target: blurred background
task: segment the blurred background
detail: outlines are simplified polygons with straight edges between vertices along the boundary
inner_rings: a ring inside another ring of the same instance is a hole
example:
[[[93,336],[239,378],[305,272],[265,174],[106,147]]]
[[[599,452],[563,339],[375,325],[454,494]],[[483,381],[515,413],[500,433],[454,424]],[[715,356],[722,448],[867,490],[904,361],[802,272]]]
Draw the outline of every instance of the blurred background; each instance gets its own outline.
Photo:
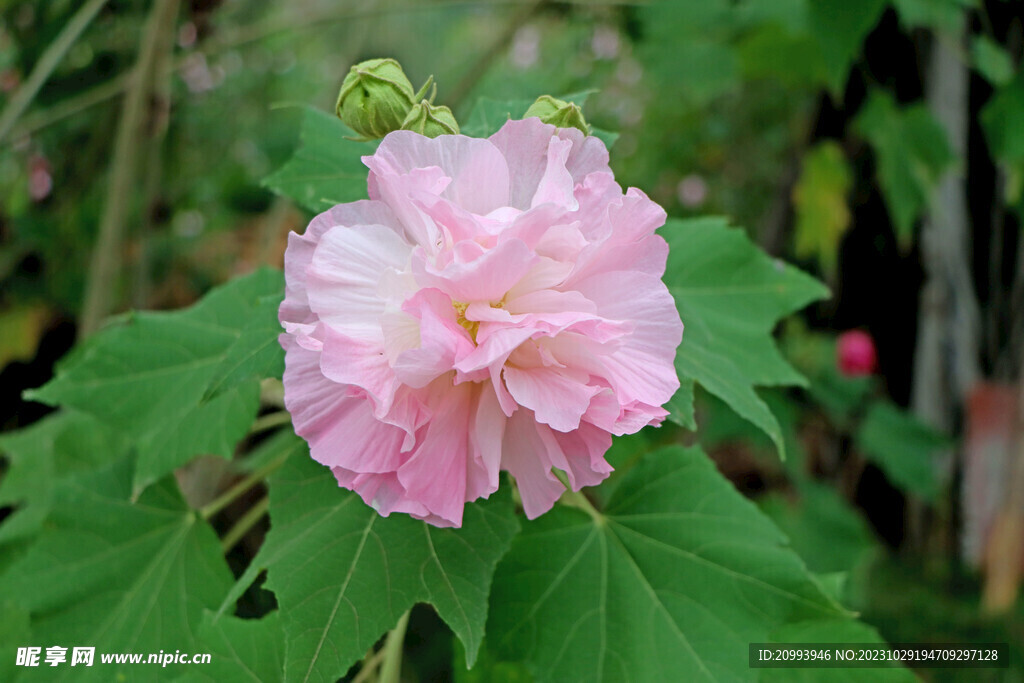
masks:
[[[349,65],[371,57],[395,56],[416,86],[433,74],[443,103],[463,121],[480,97],[509,101],[592,90],[583,109],[592,125],[618,133],[611,160],[619,182],[641,188],[675,216],[726,215],[770,254],[798,265],[828,283],[835,296],[781,325],[777,333],[786,357],[810,379],[806,389],[761,391],[784,427],[791,457],[781,464],[766,437],[707,395],[697,395],[699,440],[727,476],[782,526],[807,564],[890,642],[1010,642],[1016,669],[971,673],[971,680],[1024,680],[1024,603],[1018,595],[1024,568],[1024,429],[1021,370],[1024,353],[1024,247],[1020,224],[1024,198],[1024,3],[1014,0],[686,0],[649,2],[245,0],[0,0],[0,431],[31,424],[48,409],[19,397],[51,376],[54,363],[109,312],[185,307],[213,285],[263,264],[280,267],[287,231],[302,231],[310,215],[261,184],[296,149],[302,105],[330,110]],[[430,611],[414,612],[411,662],[429,679],[486,675],[451,670],[451,641]],[[929,680],[955,679],[956,671],[922,671]],[[504,671],[508,680],[525,680],[525,672]]]

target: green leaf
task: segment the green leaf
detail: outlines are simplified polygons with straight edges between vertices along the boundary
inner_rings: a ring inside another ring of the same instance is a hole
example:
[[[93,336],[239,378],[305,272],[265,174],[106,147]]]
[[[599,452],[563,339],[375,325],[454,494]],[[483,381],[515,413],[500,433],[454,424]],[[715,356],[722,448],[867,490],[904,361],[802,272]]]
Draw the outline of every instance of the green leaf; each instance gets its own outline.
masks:
[[[527,99],[503,101],[485,97],[481,97],[475,103],[461,129],[466,136],[483,138],[488,137],[496,132],[510,119],[521,119],[533,101]]]
[[[766,640],[781,625],[808,619],[844,617],[846,612],[824,593],[794,552],[785,547],[785,536],[724,479],[700,450],[671,447],[651,454],[625,477],[601,514],[559,507],[526,525],[495,574],[487,639],[505,660],[525,659],[538,680],[637,681],[692,681],[753,680],[746,657],[748,643]]]
[[[805,562],[810,570],[817,573],[833,573],[851,570],[876,546],[871,529],[857,511],[839,496],[834,489],[809,479],[798,483],[799,500],[792,502],[775,493],[758,501],[762,509],[788,537],[793,548]]]
[[[216,617],[210,612],[204,612],[198,635],[198,647],[202,652],[211,654],[211,663],[188,667],[184,676],[175,680],[190,683],[220,683],[224,681],[262,683],[281,680],[283,676],[284,648],[284,635],[281,625],[279,612],[275,611],[258,620],[247,620],[229,616]]]
[[[479,656],[471,669],[465,667],[466,657],[464,647],[457,639],[454,644],[453,655],[454,683],[533,683],[534,679],[525,665],[521,662],[505,662],[497,661],[487,648],[488,643],[484,642],[480,650]]]
[[[59,482],[123,457],[127,454],[128,446],[118,435],[90,416],[72,411],[60,411],[22,430],[0,436],[0,452],[6,455],[9,462],[8,468],[0,481],[0,506],[13,505],[18,507],[0,526],[0,545],[16,540],[23,540],[39,532],[52,507],[54,490]]]
[[[871,405],[855,439],[858,446],[870,460],[879,466],[894,484],[929,501],[935,501],[940,491],[940,484],[936,471],[935,454],[951,445],[948,439],[905,411],[886,401],[878,401]]]
[[[680,387],[664,407],[669,411],[668,419],[674,423],[684,428],[695,431],[697,427],[694,412],[694,381],[689,378],[681,378]]]
[[[858,0],[854,3],[847,0],[808,0],[808,24],[810,33],[819,43],[827,75],[827,85],[835,96],[842,94],[851,65],[861,50],[861,43],[878,21],[887,4],[885,0]]]
[[[17,666],[15,653],[18,647],[35,646],[31,637],[30,616],[27,610],[13,603],[0,601],[0,646],[0,650],[6,654],[0,660],[0,680],[7,681],[12,681],[24,668]]]
[[[93,474],[63,483],[55,493],[53,509],[37,544],[0,578],[0,600],[16,603],[31,613],[33,637],[44,645],[95,645],[97,664],[101,652],[156,652],[170,648],[197,652],[196,632],[204,609],[216,606],[230,585],[230,574],[213,530],[184,504],[171,477],[146,490],[135,505],[128,502],[131,486],[131,461],[126,459]],[[55,669],[56,680],[154,680],[170,671],[153,666],[112,665]]]
[[[802,164],[801,174],[793,190],[793,202],[796,215],[795,246],[797,255],[803,258],[814,256],[827,273],[835,273],[840,240],[851,223],[851,215],[847,202],[847,196],[852,186],[852,174],[842,149],[836,141],[826,140],[818,144],[805,154]]]
[[[201,453],[231,457],[236,444],[251,425],[258,407],[259,373],[277,368],[280,354],[268,345],[276,343],[277,330],[264,328],[269,300],[282,297],[282,275],[278,271],[262,270],[217,288],[193,307],[181,311],[134,314],[90,338],[59,364],[56,379],[27,395],[53,405],[61,404],[88,413],[132,439],[138,450],[138,464],[134,479],[136,492]],[[204,401],[210,387],[217,396]]]
[[[1020,167],[1024,165],[1024,128],[1020,124],[1021,117],[1024,112],[1024,71],[1020,71],[1010,83],[997,90],[990,101],[986,104],[981,113],[981,121],[988,144],[994,157],[1000,161]]]
[[[771,437],[780,453],[785,451],[778,421],[754,390],[755,386],[806,385],[806,380],[784,360],[770,334],[779,319],[828,294],[824,285],[798,270],[766,255],[753,245],[742,231],[728,227],[724,219],[706,218],[689,220],[669,220],[662,232],[671,246],[665,280],[674,297],[685,327],[682,343],[677,353],[676,367],[682,380],[692,379],[730,405],[740,416],[756,425]]]
[[[225,351],[223,360],[214,372],[204,396],[204,401],[209,401],[234,387],[253,379],[280,378],[284,371],[284,352],[278,340],[282,330],[278,317],[278,309],[281,302],[281,292],[278,287],[273,293],[258,297],[253,305],[248,318],[240,329],[238,339]]]
[[[929,205],[931,194],[941,175],[956,159],[950,147],[944,130],[924,105],[918,104],[907,107],[898,107],[890,95],[876,90],[870,96],[855,120],[854,127],[871,145],[877,158],[879,182],[898,238],[904,246],[908,246],[912,237],[914,224]]]
[[[368,172],[360,157],[375,153],[379,141],[359,142],[349,139],[356,134],[333,115],[307,106],[303,111],[299,147],[291,159],[264,180],[264,185],[273,191],[291,199],[304,208],[315,213],[325,211],[334,205],[366,198]]]
[[[306,457],[293,457],[269,480],[271,529],[259,553],[224,602],[222,610],[239,596],[263,569],[267,570],[266,586],[278,597],[286,639],[285,681],[335,681],[377,641],[381,634],[395,625],[401,614],[418,602],[430,602],[466,646],[467,666],[472,664],[484,634],[489,588],[494,567],[518,529],[507,484],[489,500],[467,505],[462,529],[440,529],[397,513],[384,519],[352,492],[339,488],[329,470]]]
[[[979,35],[972,38],[971,49],[972,64],[979,73],[994,86],[1005,86],[1013,80],[1014,74],[1014,68],[1012,59],[1008,52],[999,44],[987,36]]]
[[[868,376],[851,377],[843,375],[838,368],[837,338],[830,334],[808,331],[801,321],[794,319],[787,325],[783,338],[784,354],[810,381],[808,392],[825,410],[831,419],[840,429],[845,430],[853,418],[858,417],[875,382],[875,378]]]
[[[767,23],[755,27],[739,41],[737,47],[744,75],[750,78],[770,78],[791,86],[819,86],[827,84],[829,75],[821,55],[821,47],[817,40],[803,29],[793,32],[775,23]]]
[[[745,75],[756,77],[769,77],[797,86],[826,86],[837,99],[841,96],[852,64],[860,53],[864,39],[879,20],[886,4],[884,0],[861,0],[857,2],[837,0],[753,0],[737,6],[738,22],[746,30],[739,36],[738,47]]]
[[[896,9],[901,23],[905,29],[922,28],[929,28],[949,34],[954,38],[958,38],[962,30],[962,24],[963,16],[967,10],[976,6],[976,0],[892,0]]]

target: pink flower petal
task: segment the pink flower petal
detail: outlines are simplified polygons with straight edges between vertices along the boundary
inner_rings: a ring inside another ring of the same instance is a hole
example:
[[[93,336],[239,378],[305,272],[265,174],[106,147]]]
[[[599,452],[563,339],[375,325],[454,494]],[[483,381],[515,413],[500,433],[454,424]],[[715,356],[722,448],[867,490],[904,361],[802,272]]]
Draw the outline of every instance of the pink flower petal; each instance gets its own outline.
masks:
[[[356,228],[334,227],[322,236],[306,272],[310,308],[322,322],[351,337],[376,339],[380,337],[380,316],[385,312],[385,302],[378,292],[383,273],[387,270],[404,270],[407,266],[410,250],[409,245],[391,229],[378,225],[368,225]]]
[[[518,404],[534,411],[537,421],[549,425],[557,431],[568,432],[579,427],[580,419],[589,406],[590,399],[597,393],[598,389],[568,377],[554,369],[539,367],[521,369],[511,366],[506,366],[503,373],[508,391]]]

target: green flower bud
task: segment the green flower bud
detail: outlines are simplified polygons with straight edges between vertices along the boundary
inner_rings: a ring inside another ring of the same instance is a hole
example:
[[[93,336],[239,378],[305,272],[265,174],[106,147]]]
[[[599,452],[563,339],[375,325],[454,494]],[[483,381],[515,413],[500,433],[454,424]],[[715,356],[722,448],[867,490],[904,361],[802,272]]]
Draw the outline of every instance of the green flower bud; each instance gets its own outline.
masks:
[[[589,135],[590,131],[579,106],[573,103],[560,100],[548,95],[543,95],[536,100],[524,114],[524,118],[535,117],[540,118],[542,122],[554,125],[561,128],[576,128]]]
[[[336,105],[336,113],[343,122],[365,139],[378,139],[399,128],[416,101],[412,85],[396,60],[388,58],[367,60],[353,66],[343,82]]]
[[[459,127],[450,109],[445,106],[433,106],[427,100],[423,100],[418,104],[412,107],[401,126],[402,130],[410,130],[431,138],[443,135],[459,133]]]

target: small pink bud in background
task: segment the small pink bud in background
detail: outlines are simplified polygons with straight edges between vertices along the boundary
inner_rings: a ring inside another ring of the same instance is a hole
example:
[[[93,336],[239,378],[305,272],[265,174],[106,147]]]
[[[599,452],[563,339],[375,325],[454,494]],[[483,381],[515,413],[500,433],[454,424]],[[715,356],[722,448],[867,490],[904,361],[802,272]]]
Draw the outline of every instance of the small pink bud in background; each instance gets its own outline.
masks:
[[[851,330],[840,334],[837,343],[837,362],[838,368],[842,374],[852,377],[871,375],[875,371],[877,364],[877,357],[875,345],[872,337],[866,332],[859,330]]]
[[[32,200],[36,202],[41,202],[49,196],[53,188],[53,181],[50,170],[50,165],[46,158],[37,155],[32,157],[29,162],[29,193]]]

